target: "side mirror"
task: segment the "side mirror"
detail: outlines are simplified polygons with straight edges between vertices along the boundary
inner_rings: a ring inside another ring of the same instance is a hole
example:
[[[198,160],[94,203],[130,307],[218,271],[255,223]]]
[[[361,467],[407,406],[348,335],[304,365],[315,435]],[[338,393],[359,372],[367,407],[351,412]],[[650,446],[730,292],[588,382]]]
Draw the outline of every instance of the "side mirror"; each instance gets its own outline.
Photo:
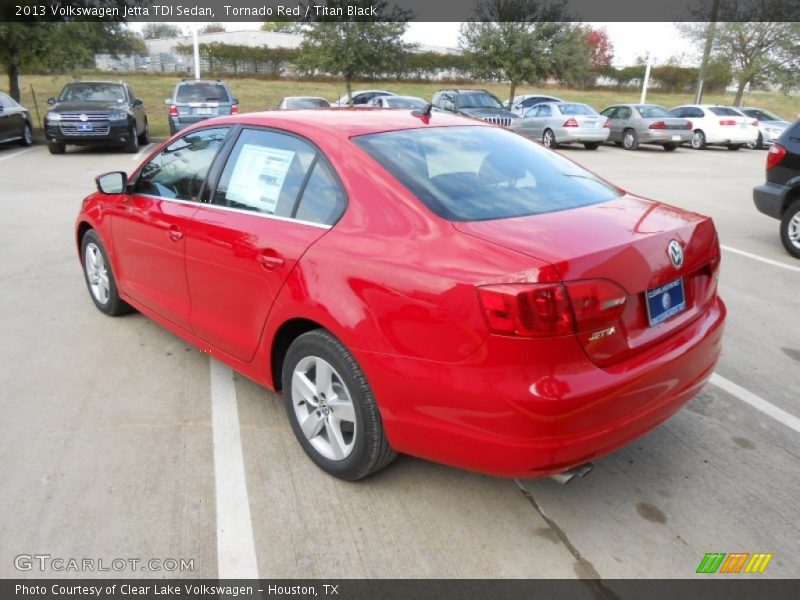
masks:
[[[233,104],[237,104],[238,105],[240,103],[238,99],[237,98],[233,98]]]
[[[125,191],[127,184],[127,177],[126,172],[118,171],[102,174],[95,178],[96,185],[99,192],[105,194],[120,194]]]
[[[52,106],[56,104],[56,99],[52,97],[47,100],[47,104]]]
[[[142,100],[138,98],[136,98],[133,103],[133,107],[134,106],[138,107],[143,105],[144,104]]]

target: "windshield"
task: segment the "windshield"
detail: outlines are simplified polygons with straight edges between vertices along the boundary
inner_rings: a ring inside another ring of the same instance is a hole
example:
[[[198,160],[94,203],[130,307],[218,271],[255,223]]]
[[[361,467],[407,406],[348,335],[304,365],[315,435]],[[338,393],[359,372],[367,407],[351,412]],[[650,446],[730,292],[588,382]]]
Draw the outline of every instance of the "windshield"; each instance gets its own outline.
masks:
[[[424,100],[415,98],[392,97],[388,97],[383,100],[386,106],[390,108],[422,108],[427,104]]]
[[[583,104],[561,104],[556,106],[563,115],[571,115],[575,116],[586,115],[595,115],[599,114],[595,110],[588,106]]]
[[[648,105],[644,106],[637,106],[637,110],[643,118],[670,118],[674,116],[664,107],[656,105]]]
[[[502,104],[497,98],[486,92],[477,92],[473,93],[466,93],[458,94],[456,98],[456,104],[457,108],[502,108]]]
[[[106,84],[85,83],[81,84],[69,84],[63,90],[60,97],[60,102],[112,102],[121,103],[125,102],[125,95],[123,87],[117,84]]]
[[[353,138],[354,142],[371,156],[437,215],[452,221],[471,221],[497,219],[554,212],[603,202],[622,195],[620,191],[564,158],[519,135],[499,128],[475,126],[416,129],[366,135]]]
[[[762,121],[782,121],[783,119],[776,115],[765,110],[757,109],[747,109],[742,111],[748,116]]]
[[[177,90],[175,99],[177,103],[196,102],[229,102],[229,96],[224,85],[217,83],[192,83],[179,85]]]

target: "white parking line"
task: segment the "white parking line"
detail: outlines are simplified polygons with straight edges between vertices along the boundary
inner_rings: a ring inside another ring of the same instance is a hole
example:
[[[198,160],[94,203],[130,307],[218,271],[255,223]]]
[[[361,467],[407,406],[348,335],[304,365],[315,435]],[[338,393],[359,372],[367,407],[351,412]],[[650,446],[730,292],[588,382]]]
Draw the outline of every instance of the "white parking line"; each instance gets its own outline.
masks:
[[[150,143],[145,146],[140,148],[139,152],[132,157],[131,160],[134,161],[138,160],[145,154],[149,151],[149,149],[155,145],[155,143]]]
[[[776,406],[718,374],[713,373],[709,382],[732,395],[797,432],[800,433],[800,419]]]
[[[719,245],[723,250],[744,256],[764,263],[794,271],[800,272],[800,267],[786,264],[776,260],[770,259],[754,254],[724,245]]]
[[[2,156],[0,156],[0,162],[13,158],[34,150],[36,148],[28,148],[23,150],[8,155]]]
[[[220,362],[211,357],[210,366],[212,417],[216,502],[218,573],[219,579],[242,579],[259,578],[252,528],[244,466],[237,403],[232,371]]]

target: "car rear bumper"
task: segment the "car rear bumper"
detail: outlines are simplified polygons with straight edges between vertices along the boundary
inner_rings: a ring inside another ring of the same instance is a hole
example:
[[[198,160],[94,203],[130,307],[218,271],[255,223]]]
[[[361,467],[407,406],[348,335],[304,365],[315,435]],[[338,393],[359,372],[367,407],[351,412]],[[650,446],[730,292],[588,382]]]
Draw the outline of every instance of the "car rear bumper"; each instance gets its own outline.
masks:
[[[366,352],[355,352],[376,394],[389,441],[397,451],[471,470],[502,477],[535,477],[558,473],[608,453],[641,436],[675,413],[700,391],[712,373],[719,357],[726,308],[718,297],[702,315],[650,349],[603,370],[589,361],[574,336],[533,341],[492,335],[470,359],[458,364],[445,364]]]
[[[758,130],[751,131],[745,130],[734,132],[717,134],[713,136],[707,135],[707,144],[719,145],[738,144],[745,144],[757,141],[758,134]]]
[[[753,198],[755,206],[760,212],[776,219],[781,219],[787,191],[787,187],[783,185],[769,182],[754,187],[753,192]]]
[[[663,144],[674,143],[686,143],[691,141],[692,131],[688,130],[650,130],[648,129],[638,134],[641,143]]]
[[[603,142],[607,140],[610,134],[610,129],[606,128],[562,128],[556,134],[556,138],[559,143]]]

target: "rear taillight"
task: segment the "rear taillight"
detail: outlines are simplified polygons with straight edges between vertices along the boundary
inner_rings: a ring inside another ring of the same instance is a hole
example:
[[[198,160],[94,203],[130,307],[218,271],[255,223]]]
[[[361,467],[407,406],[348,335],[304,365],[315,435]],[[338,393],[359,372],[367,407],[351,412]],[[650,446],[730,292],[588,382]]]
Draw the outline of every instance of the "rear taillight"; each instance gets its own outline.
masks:
[[[178,109],[176,105],[171,105],[169,111],[169,116],[172,117],[178,117],[179,115]]]
[[[719,241],[716,237],[712,248],[711,256],[709,260],[709,267],[712,273],[712,275],[716,275],[719,269],[721,261],[721,255]]]
[[[667,127],[666,123],[663,121],[659,121],[652,123],[649,127],[649,129],[666,129]]]
[[[567,292],[571,302],[574,316],[576,331],[580,333],[609,327],[617,322],[624,309],[627,297],[626,292],[616,284],[607,280],[585,280],[566,283]]]
[[[563,125],[563,127],[579,127],[579,126],[575,118],[569,118]]]
[[[724,119],[719,121],[720,126],[733,126],[737,125],[735,120],[728,119]]]
[[[687,121],[687,122],[683,128],[683,129],[688,130],[694,129],[693,128],[693,124],[691,121]]]
[[[752,126],[758,127],[759,125],[759,121],[757,120],[753,120],[751,123]]]
[[[488,326],[493,333],[526,337],[544,337],[597,331],[612,326],[618,321],[625,306],[627,295],[625,291],[613,282],[605,280],[585,280],[564,283],[508,284],[493,285],[478,287],[478,293]]]
[[[767,155],[766,169],[769,170],[781,163],[784,157],[787,153],[787,149],[777,143],[773,143]]]
[[[235,104],[231,106],[231,115],[238,115],[239,113],[239,108],[237,104]]]
[[[607,118],[603,126],[605,128],[610,128],[611,126],[611,120]]]
[[[569,302],[563,285],[559,283],[538,283],[536,284],[503,284],[478,287],[478,293],[488,325],[492,332],[507,335],[515,335],[525,337],[539,337],[571,334],[574,330]]]

